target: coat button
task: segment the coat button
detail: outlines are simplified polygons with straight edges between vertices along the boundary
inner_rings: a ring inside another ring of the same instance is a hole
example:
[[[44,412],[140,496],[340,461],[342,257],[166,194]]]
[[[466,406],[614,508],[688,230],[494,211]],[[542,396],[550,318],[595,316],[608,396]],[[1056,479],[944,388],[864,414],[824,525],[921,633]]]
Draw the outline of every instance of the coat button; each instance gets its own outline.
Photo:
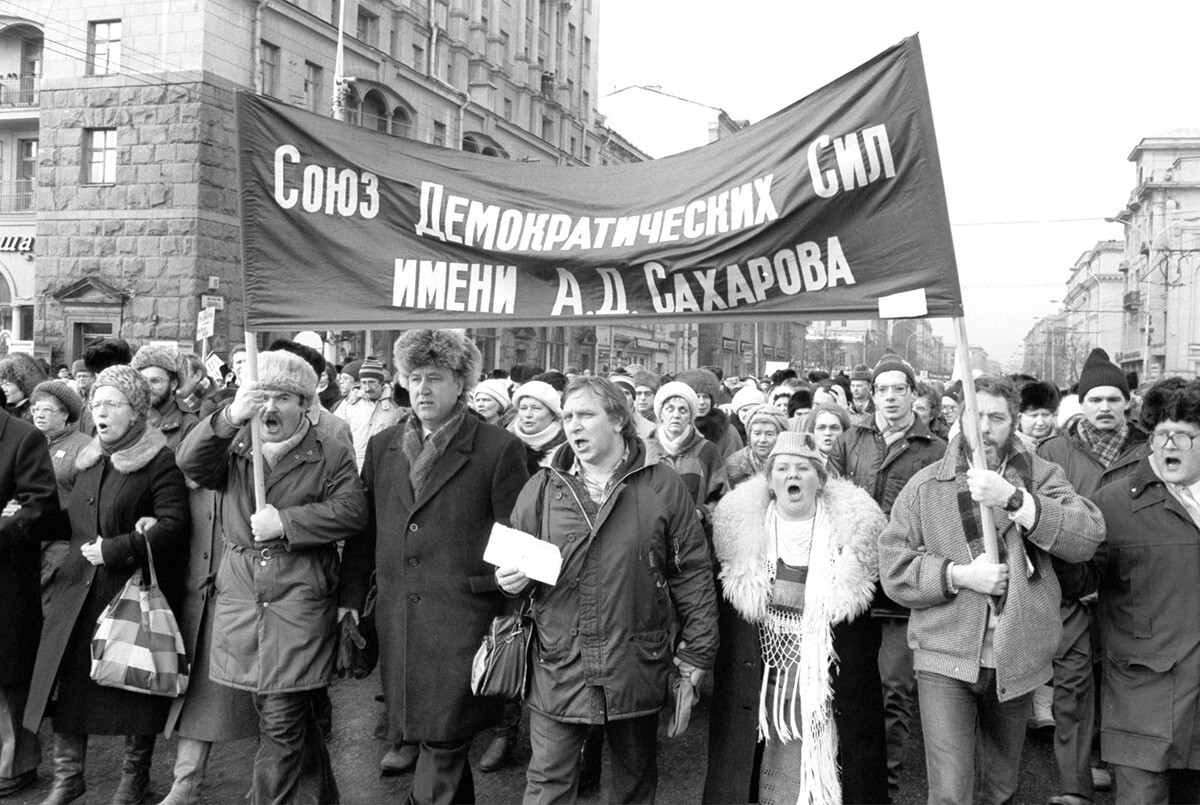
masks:
[[[414,523],[409,525],[409,531],[411,532],[416,532],[418,529],[418,525]]]
[[[265,608],[269,607],[269,602],[263,602],[263,607]]]
[[[203,560],[204,559],[208,559],[209,558],[209,554],[206,552],[205,551],[202,555]]]
[[[414,603],[420,602],[420,596],[414,593],[409,595],[409,600]]]
[[[267,566],[267,562],[266,560],[262,560],[259,565],[263,567]]]
[[[420,564],[418,559],[414,557],[409,559],[408,562],[409,565],[414,567]]]

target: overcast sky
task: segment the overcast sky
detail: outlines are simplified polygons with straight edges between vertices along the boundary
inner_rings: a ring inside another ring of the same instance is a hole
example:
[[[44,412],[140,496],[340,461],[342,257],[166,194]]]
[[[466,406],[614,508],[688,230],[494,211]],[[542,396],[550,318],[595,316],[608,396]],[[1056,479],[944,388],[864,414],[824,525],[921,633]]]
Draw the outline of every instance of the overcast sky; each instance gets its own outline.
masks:
[[[657,85],[665,92],[723,109],[735,119],[760,120],[840,76],[906,36],[919,32],[925,61],[971,341],[1008,367],[1035,318],[1059,309],[1070,267],[1100,239],[1123,239],[1122,227],[1102,220],[1124,208],[1136,176],[1128,154],[1142,138],[1181,128],[1200,128],[1200,69],[1195,44],[1200,25],[1200,2],[1074,3],[1052,1],[995,3],[814,2],[794,0],[690,0],[596,0],[600,16],[599,107],[612,127],[656,158],[705,144],[714,112],[639,89],[611,92],[633,85]],[[935,331],[950,336],[949,322],[938,322]],[[1120,344],[1104,345],[1112,354]]]

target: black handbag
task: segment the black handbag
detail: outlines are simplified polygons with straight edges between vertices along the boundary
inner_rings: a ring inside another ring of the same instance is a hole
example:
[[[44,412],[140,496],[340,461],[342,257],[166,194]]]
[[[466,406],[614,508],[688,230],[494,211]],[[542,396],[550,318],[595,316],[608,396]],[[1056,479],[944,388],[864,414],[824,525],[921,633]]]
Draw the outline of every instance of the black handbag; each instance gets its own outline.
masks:
[[[528,609],[524,604],[515,612],[495,618],[474,657],[471,674],[471,690],[475,696],[497,696],[509,701],[521,701],[527,696],[529,680],[529,654],[533,631],[533,621]]]

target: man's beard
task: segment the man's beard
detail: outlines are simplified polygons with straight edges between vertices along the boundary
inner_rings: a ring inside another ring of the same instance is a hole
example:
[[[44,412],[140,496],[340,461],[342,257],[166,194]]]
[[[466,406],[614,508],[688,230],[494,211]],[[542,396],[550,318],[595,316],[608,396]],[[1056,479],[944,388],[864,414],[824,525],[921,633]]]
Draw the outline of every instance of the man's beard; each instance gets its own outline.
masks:
[[[990,452],[987,448],[991,446],[985,440],[984,447],[986,465],[989,470],[997,471],[1013,450],[1014,444],[1017,438],[1015,429],[1013,430],[1002,444],[996,445]],[[969,464],[973,461],[973,455],[965,437],[962,442],[962,448]]]
[[[163,392],[157,392],[151,389],[150,394],[150,401],[151,407],[157,409],[163,406],[172,396],[172,392],[168,390]]]

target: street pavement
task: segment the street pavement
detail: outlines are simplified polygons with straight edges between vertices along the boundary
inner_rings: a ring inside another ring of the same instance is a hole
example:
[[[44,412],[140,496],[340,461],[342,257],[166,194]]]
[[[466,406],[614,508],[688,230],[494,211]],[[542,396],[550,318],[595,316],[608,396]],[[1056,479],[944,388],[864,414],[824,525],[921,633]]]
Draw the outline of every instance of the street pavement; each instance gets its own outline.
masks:
[[[338,682],[332,690],[334,730],[329,744],[335,772],[344,803],[400,803],[408,793],[412,774],[381,778],[377,765],[387,746],[371,737],[382,705],[374,701],[380,685],[377,674],[365,680]],[[665,738],[665,717],[660,731],[659,760],[660,779],[657,802],[669,805],[699,803],[707,760],[708,709],[702,700],[695,711],[688,733],[677,739]],[[249,786],[255,743],[251,739],[220,745],[214,749],[203,794],[205,803],[243,803]],[[1021,786],[1014,801],[1021,803],[1044,803],[1058,791],[1050,742],[1028,740],[1024,752]],[[88,803],[108,802],[115,788],[120,771],[122,741],[117,737],[95,737],[90,740],[87,762]],[[477,798],[480,803],[519,803],[525,784],[524,771],[530,755],[526,718],[513,767],[488,775],[475,771]],[[899,800],[902,804],[925,802],[925,771],[918,723],[911,738]],[[39,802],[49,788],[52,765],[50,761],[51,736],[46,722],[42,728],[43,758],[38,784],[5,802],[25,805]],[[175,742],[159,739],[152,774],[154,791],[161,797],[169,790]],[[486,733],[478,737],[472,752],[472,766],[476,766],[491,737]],[[1113,803],[1112,793],[1097,793],[1097,803]],[[584,804],[604,802],[600,793],[581,800]]]

